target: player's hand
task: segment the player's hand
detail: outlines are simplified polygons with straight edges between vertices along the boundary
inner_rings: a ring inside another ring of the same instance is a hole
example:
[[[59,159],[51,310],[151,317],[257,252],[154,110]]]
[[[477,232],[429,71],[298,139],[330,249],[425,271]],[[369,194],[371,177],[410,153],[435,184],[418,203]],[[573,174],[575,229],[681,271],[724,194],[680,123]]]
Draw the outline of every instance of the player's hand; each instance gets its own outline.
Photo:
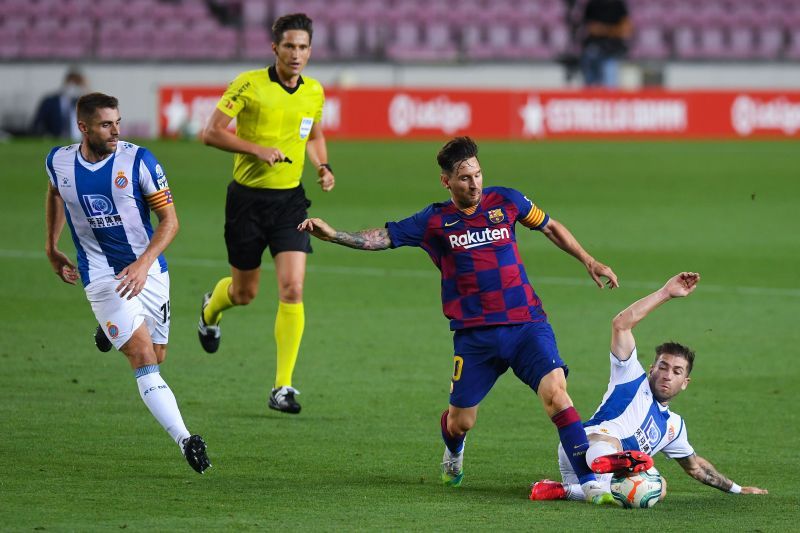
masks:
[[[79,276],[76,268],[66,255],[56,249],[50,251],[47,255],[55,274],[63,281],[66,283],[74,285],[76,282]]]
[[[144,289],[147,278],[150,265],[143,261],[140,258],[123,269],[115,278],[121,280],[120,284],[116,287],[115,291],[118,292],[121,299],[126,297],[129,300],[138,295]]]
[[[592,260],[587,266],[587,271],[599,288],[609,287],[611,289],[619,287],[619,284],[616,275],[611,268],[606,265],[595,260]],[[600,278],[606,278],[605,282]]]
[[[698,273],[690,272],[682,272],[668,280],[664,287],[670,296],[674,298],[687,296],[693,292],[700,280],[700,276]]]
[[[266,163],[271,167],[280,162],[284,161],[286,158],[285,154],[277,148],[269,147],[260,147],[256,154],[258,158]]]
[[[741,487],[741,494],[756,494],[760,495],[764,494],[768,494],[768,490],[759,488],[757,487]]]
[[[329,241],[334,237],[336,233],[334,229],[323,220],[319,218],[309,218],[300,223],[297,228],[300,231],[305,231],[322,240]]]
[[[334,188],[335,184],[335,179],[334,175],[331,171],[324,167],[323,167],[318,170],[319,180],[318,178],[317,182],[321,187],[324,192],[329,192]]]

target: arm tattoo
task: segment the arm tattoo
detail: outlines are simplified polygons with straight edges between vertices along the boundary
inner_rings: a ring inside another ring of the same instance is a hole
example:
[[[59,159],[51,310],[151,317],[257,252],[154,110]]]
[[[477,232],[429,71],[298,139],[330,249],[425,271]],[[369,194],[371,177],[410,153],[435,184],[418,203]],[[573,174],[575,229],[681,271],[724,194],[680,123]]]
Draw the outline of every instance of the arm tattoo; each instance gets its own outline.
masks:
[[[383,228],[378,228],[352,232],[336,231],[335,235],[331,238],[331,242],[357,249],[370,250],[383,250],[391,247],[391,240],[387,229]]]
[[[720,473],[716,469],[712,464],[702,457],[695,456],[696,466],[692,471],[690,475],[699,481],[705,484],[716,488],[723,491],[728,491],[731,487],[733,482]]]

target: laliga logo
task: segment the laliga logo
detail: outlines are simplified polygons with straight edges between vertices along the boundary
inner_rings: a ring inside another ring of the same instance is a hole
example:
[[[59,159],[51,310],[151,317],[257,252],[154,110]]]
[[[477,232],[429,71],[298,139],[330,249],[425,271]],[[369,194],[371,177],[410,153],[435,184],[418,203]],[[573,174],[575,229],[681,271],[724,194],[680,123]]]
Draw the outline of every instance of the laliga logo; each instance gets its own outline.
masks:
[[[787,101],[784,97],[776,98],[767,102],[761,102],[742,94],[736,98],[731,108],[731,119],[733,127],[737,133],[743,136],[749,135],[758,129],[780,130],[787,135],[794,135],[800,128],[800,104]]]
[[[485,228],[481,231],[472,232],[468,232],[460,234],[452,234],[448,236],[451,248],[463,247],[464,249],[468,249],[486,245],[501,240],[510,238],[509,229],[505,227],[498,229]]]
[[[449,134],[469,126],[471,122],[471,106],[465,102],[451,102],[445,95],[426,102],[401,93],[394,97],[389,106],[389,122],[392,129],[397,135],[404,135],[414,128],[429,129],[437,129]]]

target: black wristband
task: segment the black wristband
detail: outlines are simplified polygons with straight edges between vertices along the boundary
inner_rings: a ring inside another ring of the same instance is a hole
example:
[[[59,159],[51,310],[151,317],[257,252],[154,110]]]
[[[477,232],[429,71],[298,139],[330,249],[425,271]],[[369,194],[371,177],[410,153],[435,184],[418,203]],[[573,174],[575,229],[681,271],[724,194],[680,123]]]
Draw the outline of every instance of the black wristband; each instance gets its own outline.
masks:
[[[332,167],[327,163],[322,163],[318,165],[318,170],[324,168],[328,170],[328,171],[332,173]]]

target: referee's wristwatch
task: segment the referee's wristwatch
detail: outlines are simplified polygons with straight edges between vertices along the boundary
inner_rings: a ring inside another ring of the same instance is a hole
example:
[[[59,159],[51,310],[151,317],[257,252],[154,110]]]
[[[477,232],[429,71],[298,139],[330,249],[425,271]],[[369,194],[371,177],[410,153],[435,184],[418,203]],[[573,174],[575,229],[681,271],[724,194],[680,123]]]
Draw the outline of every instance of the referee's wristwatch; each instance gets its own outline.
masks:
[[[332,167],[327,163],[322,163],[318,165],[318,175],[320,176],[324,173],[323,168],[332,173]]]

